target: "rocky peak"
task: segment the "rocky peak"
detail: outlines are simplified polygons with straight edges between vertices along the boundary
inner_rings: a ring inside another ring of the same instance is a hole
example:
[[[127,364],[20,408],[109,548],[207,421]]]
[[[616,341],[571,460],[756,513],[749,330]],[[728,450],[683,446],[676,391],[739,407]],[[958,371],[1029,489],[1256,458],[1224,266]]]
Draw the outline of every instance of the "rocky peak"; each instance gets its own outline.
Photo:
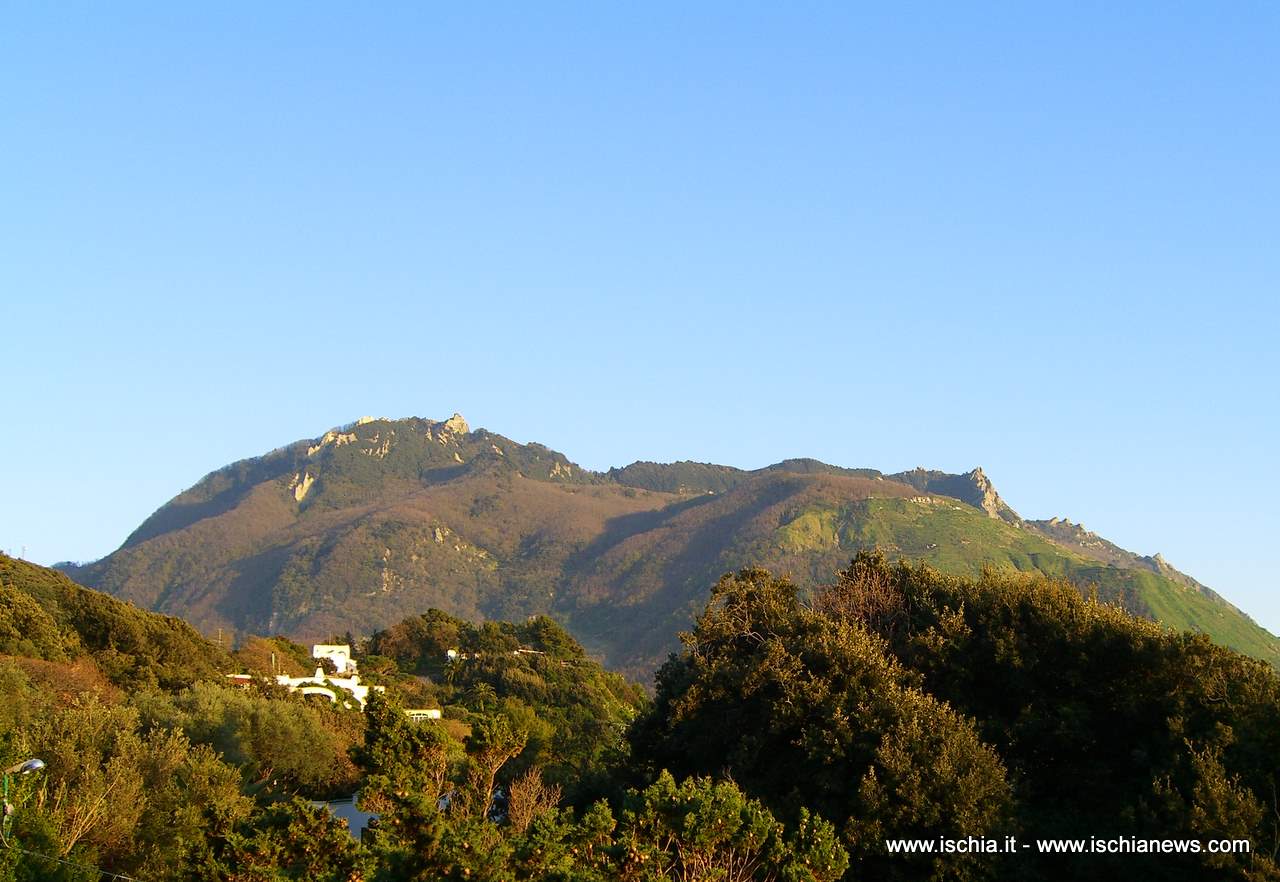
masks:
[[[1022,526],[1023,520],[1013,509],[1004,502],[996,491],[993,484],[980,467],[964,474],[953,474],[918,467],[912,470],[887,476],[891,480],[899,481],[925,493],[934,493],[953,497],[980,509],[993,519],[998,519],[1015,526]]]
[[[977,467],[964,476],[973,487],[978,500],[978,506],[990,517],[1018,525],[1022,520],[1012,508],[1005,503],[996,490],[990,479],[986,476],[981,467]]]
[[[467,422],[461,414],[455,412],[451,417],[442,424],[442,429],[456,435],[465,435],[470,433],[470,429]]]

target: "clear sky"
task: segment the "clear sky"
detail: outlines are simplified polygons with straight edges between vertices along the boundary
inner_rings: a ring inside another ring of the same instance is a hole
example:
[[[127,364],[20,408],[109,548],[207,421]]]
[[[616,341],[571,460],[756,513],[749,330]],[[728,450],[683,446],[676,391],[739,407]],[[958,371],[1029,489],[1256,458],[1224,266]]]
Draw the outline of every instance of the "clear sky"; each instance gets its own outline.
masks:
[[[1128,548],[1163,555],[1280,632],[1276,545],[1280,518],[1269,476],[1279,444],[1280,144],[1280,7],[1270,3],[876,4],[484,4],[221,3],[8,4],[0,31],[0,359],[5,419],[0,434],[0,546],[42,563],[108,554],[151,511],[213,469],[365,415],[446,417],[457,409],[475,426],[552,446],[592,469],[644,460],[694,459],[754,468],[793,455],[879,469],[984,467],[1008,502],[1026,517],[1068,516]]]

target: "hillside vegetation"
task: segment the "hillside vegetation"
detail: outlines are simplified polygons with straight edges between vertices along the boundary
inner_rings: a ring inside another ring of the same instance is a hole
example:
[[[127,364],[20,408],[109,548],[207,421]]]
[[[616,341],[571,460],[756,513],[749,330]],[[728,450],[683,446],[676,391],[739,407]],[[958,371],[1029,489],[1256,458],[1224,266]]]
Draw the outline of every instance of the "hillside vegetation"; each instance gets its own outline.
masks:
[[[213,676],[230,665],[226,653],[203,638],[194,628],[181,619],[148,612],[97,591],[86,589],[55,570],[40,567],[0,554],[0,653],[51,662],[69,662],[89,658],[116,687],[135,689],[156,686],[167,689],[179,688]]]
[[[549,619],[475,624],[431,610],[378,634],[356,650],[364,679],[382,687],[368,717],[357,709],[288,693],[266,675],[315,668],[306,648],[281,637],[248,637],[234,653],[224,652],[185,624],[77,585],[60,573],[7,557],[0,560],[0,682],[7,700],[0,709],[0,759],[4,768],[33,756],[45,760],[43,772],[14,779],[15,816],[8,836],[24,850],[0,849],[0,881],[97,879],[97,868],[152,880],[359,879],[368,858],[333,817],[298,800],[349,797],[364,786],[376,794],[379,754],[368,749],[388,729],[418,740],[429,735],[459,795],[477,801],[496,786],[545,794],[531,806],[540,811],[564,798],[578,803],[604,791],[626,753],[626,729],[646,703],[643,689],[601,669],[561,627]],[[445,706],[446,720],[414,725],[400,710],[406,706]],[[228,685],[224,672],[258,672],[246,688]]]
[[[0,855],[0,882],[89,880],[103,870],[140,879],[210,882],[463,882],[689,882],[797,882],[1139,879],[1280,881],[1274,799],[1280,779],[1280,677],[1270,665],[1213,644],[1204,634],[1177,633],[1038,573],[988,570],[970,578],[863,552],[806,596],[792,580],[752,567],[715,580],[679,650],[657,672],[653,698],[588,658],[583,646],[552,619],[471,622],[432,609],[382,629],[356,648],[362,674],[387,691],[372,693],[366,713],[287,693],[261,680],[230,689],[218,675],[162,686],[175,659],[138,654],[122,689],[102,672],[80,633],[113,633],[121,616],[152,623],[164,620],[86,591],[76,628],[65,628],[33,598],[42,591],[84,592],[47,570],[9,560],[1,593],[10,623],[44,622],[0,661],[0,757],[7,766],[34,755],[46,761],[44,772],[14,778],[12,827]],[[190,648],[239,669],[305,665],[305,649],[280,637],[247,639],[230,659],[193,635]],[[1010,837],[1195,843],[1188,851],[1058,854],[1001,847]],[[360,843],[332,815],[301,800],[353,793],[379,820]],[[988,850],[902,854],[888,844],[901,839],[980,841]],[[403,708],[441,705],[444,719],[414,723]],[[1229,854],[1209,850],[1224,839],[1249,845]]]
[[[413,675],[421,681],[414,698],[444,707],[450,717],[465,721],[478,713],[498,713],[518,724],[526,734],[524,746],[513,759],[512,771],[518,773],[536,767],[548,783],[560,788],[568,798],[577,799],[599,785],[612,763],[618,761],[625,731],[646,702],[644,689],[588,659],[582,647],[560,626],[548,617],[535,617],[520,625],[503,622],[472,623],[432,610],[374,634],[367,643],[368,653],[393,660],[397,670]]]

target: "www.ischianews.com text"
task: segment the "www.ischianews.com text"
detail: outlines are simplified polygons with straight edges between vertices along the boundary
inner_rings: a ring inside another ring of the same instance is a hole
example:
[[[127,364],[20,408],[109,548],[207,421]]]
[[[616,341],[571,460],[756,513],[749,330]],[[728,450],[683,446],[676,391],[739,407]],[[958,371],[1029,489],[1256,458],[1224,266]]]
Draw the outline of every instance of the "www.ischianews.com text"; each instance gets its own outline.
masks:
[[[1035,839],[1024,843],[1012,835],[999,838],[984,838],[974,837],[923,839],[885,839],[885,847],[890,854],[1005,854],[1033,850],[1040,853],[1087,854],[1247,854],[1252,850],[1248,839],[1154,839],[1129,836],[1080,838],[1074,839]]]

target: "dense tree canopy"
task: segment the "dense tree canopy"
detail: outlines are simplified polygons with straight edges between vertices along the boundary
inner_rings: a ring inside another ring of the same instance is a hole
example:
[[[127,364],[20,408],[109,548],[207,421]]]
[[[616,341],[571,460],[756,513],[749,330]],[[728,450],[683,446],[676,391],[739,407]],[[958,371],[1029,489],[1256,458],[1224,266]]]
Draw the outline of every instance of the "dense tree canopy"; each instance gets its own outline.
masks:
[[[646,700],[642,689],[587,658],[581,646],[559,625],[545,616],[532,617],[524,623],[488,622],[475,625],[434,609],[371,636],[368,652],[393,660],[400,669],[430,681],[429,697],[463,719],[474,710],[482,715],[499,714],[524,732],[526,741],[512,772],[538,765],[547,779],[563,788],[568,801],[578,804],[601,792],[602,781],[624,757],[624,732]]]
[[[976,869],[965,857],[907,859],[882,856],[884,837],[987,836],[1002,832],[1009,808],[1009,789],[999,756],[980,740],[972,723],[915,686],[912,674],[884,652],[882,642],[860,625],[839,622],[814,613],[801,604],[793,584],[761,570],[746,570],[719,581],[707,608],[685,640],[687,649],[659,671],[654,711],[637,725],[632,738],[636,760],[650,769],[669,769],[680,775],[726,775],[785,817],[795,817],[802,806],[838,824],[855,868],[894,878],[919,878],[920,874],[957,878]]]
[[[1125,854],[1029,859],[1017,869],[1022,878],[1096,878],[1098,874],[1134,873],[1150,878],[1274,878],[1278,825],[1275,809],[1280,770],[1280,678],[1268,665],[1215,645],[1203,636],[1178,633],[1082,596],[1070,586],[1036,577],[989,571],[977,580],[950,577],[924,566],[888,563],[880,554],[860,554],[814,602],[826,619],[869,629],[882,640],[888,654],[919,676],[924,689],[975,721],[979,733],[1003,758],[1014,788],[1016,827],[1029,835],[1063,837],[1248,838],[1254,844],[1250,855],[1191,859]]]

